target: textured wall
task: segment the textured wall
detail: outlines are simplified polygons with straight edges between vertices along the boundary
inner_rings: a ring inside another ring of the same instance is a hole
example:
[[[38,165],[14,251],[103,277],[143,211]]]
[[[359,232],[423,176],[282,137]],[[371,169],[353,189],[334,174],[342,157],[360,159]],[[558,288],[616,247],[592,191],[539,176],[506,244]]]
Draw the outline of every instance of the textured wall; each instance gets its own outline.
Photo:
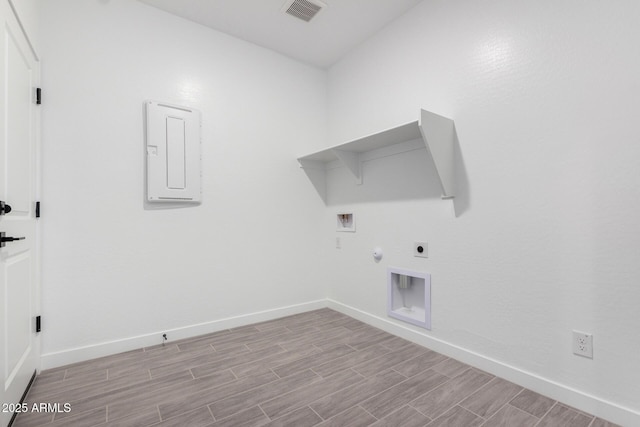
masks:
[[[640,132],[636,124],[640,107],[640,26],[640,5],[634,1],[424,1],[329,70],[329,132],[332,145],[417,119],[419,107],[455,119],[461,152],[457,158],[459,194],[455,202],[441,200],[427,151],[409,152],[364,163],[364,184],[356,187],[343,168],[334,169],[328,177],[329,207],[325,221],[333,275],[330,293],[334,300],[377,316],[386,317],[385,271],[388,264],[432,273],[433,329],[428,335],[464,349],[639,412],[640,372],[636,367],[640,344],[635,331],[640,321],[640,261],[638,256],[640,197]],[[572,355],[571,330],[590,332],[594,335],[594,360]],[[335,212],[352,209],[356,215],[357,233],[335,233]],[[412,257],[413,241],[428,241],[430,256],[427,260]],[[370,255],[374,245],[385,249],[385,259],[376,265]],[[343,249],[335,249],[335,235],[343,237]]]
[[[639,6],[635,1],[424,1],[337,64],[326,74],[257,47],[173,17],[136,2],[120,0],[42,2],[42,72],[47,102],[43,109],[43,276],[44,354],[48,354],[328,297],[375,316],[386,318],[385,270],[388,264],[432,273],[433,329],[428,335],[494,361],[639,412],[640,374],[635,363],[640,344],[633,332],[640,321],[640,263],[638,259],[640,191],[640,134],[635,124],[640,108]],[[418,150],[365,162],[362,187],[339,168],[328,173],[329,200],[326,210],[294,158],[299,155],[416,119],[420,107],[455,119],[460,145],[457,159],[459,194],[454,202],[441,200],[427,152]],[[198,208],[155,211],[143,210],[143,163],[142,102],[148,98],[195,106],[203,111],[204,204]],[[594,333],[594,360],[571,355],[570,333],[575,329]],[[341,233],[342,249],[335,249],[335,213],[347,209],[356,213],[356,234]],[[413,241],[429,241],[429,259],[411,256]],[[375,245],[385,249],[385,257],[376,265],[370,254]]]
[[[59,352],[316,300],[326,295],[317,246],[307,244],[319,236],[316,225],[322,214],[322,204],[316,200],[295,159],[300,152],[317,148],[325,140],[326,74],[266,50],[129,0],[67,0],[42,3],[42,68],[46,102],[43,106],[43,312],[47,333],[43,335],[44,355]],[[149,210],[143,209],[144,175],[143,102],[146,98],[199,108],[202,112],[203,204],[187,209]]]

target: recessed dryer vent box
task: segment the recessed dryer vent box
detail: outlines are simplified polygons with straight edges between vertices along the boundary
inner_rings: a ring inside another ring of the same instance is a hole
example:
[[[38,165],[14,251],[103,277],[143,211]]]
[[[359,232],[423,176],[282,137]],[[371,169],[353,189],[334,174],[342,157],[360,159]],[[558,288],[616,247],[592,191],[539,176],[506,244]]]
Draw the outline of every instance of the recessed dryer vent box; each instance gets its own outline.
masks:
[[[201,116],[200,112],[192,108],[151,101],[146,101],[146,132],[147,202],[182,203],[200,203],[201,199]]]
[[[353,213],[337,213],[337,231],[350,232],[355,232],[355,217]]]
[[[391,267],[387,269],[388,299],[388,303],[387,312],[388,316],[431,330],[431,316],[430,312],[431,292],[430,274]]]

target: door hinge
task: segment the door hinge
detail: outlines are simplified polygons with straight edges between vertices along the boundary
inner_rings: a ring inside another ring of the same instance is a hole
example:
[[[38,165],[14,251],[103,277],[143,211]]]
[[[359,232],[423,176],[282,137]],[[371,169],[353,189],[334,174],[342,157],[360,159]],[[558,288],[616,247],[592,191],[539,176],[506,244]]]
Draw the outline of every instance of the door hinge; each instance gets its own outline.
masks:
[[[41,98],[42,92],[41,88],[37,87],[39,88],[36,88],[36,104],[39,105],[40,105],[42,100]]]
[[[39,314],[36,318],[36,333],[42,332],[41,331],[41,317]]]
[[[35,206],[35,216],[36,218],[40,218],[41,215],[40,210],[40,201],[36,201]]]

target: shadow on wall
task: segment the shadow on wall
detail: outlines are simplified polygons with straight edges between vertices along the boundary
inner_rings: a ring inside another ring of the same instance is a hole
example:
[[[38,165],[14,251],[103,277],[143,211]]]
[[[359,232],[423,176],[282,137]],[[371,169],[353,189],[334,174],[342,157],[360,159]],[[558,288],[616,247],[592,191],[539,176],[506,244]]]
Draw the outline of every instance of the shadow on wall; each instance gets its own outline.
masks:
[[[338,167],[328,170],[326,176],[327,206],[336,205],[427,199],[440,200],[442,195],[442,191],[438,175],[431,157],[426,148],[414,148],[409,150],[370,159],[362,162],[362,184],[357,184],[352,174],[344,167]],[[455,160],[457,191],[453,203],[456,217],[460,216],[469,209],[469,190],[468,179],[458,140],[456,134],[455,143]],[[451,203],[447,199],[441,203]]]
[[[456,187],[456,196],[453,200],[454,211],[456,217],[459,217],[469,209],[470,205],[470,194],[469,181],[457,133],[457,129],[454,128],[454,158]]]

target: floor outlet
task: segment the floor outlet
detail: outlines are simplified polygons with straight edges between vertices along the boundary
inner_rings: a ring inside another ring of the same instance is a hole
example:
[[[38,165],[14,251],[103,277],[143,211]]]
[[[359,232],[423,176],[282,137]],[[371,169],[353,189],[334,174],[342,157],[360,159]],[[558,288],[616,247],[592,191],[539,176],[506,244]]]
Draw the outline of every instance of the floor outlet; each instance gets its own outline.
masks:
[[[572,339],[573,347],[573,353],[577,355],[593,359],[593,337],[591,334],[573,331],[573,341]]]

